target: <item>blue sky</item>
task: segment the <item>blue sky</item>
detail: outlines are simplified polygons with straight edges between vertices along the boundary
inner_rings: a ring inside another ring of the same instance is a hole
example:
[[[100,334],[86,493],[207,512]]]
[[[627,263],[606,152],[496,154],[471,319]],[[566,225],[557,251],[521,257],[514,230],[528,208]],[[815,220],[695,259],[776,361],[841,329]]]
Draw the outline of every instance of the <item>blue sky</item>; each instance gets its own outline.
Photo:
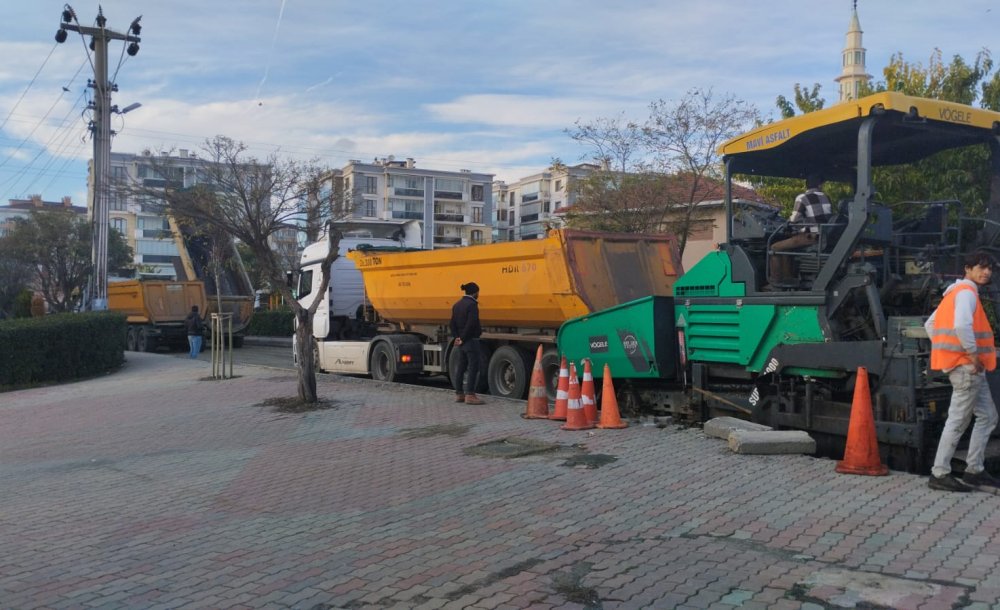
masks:
[[[564,133],[575,121],[624,115],[642,121],[650,101],[677,99],[694,86],[734,93],[774,117],[776,95],[791,96],[794,84],[820,83],[828,103],[833,103],[852,3],[845,0],[705,0],[695,3],[662,0],[503,0],[419,0],[412,2],[313,0],[103,0],[108,27],[122,31],[141,13],[143,41],[138,56],[127,58],[117,74],[114,104],[143,103],[141,108],[115,121],[113,151],[135,153],[144,150],[199,149],[206,139],[221,134],[246,142],[262,158],[274,151],[340,168],[350,159],[415,157],[418,167],[486,172],[510,181],[542,170],[554,156],[572,164],[585,153]],[[92,149],[82,116],[92,72],[79,36],[73,32],[62,46],[53,42],[63,4],[52,0],[6,1],[3,12],[6,25],[0,48],[0,158],[0,203],[36,192],[53,201],[69,194],[79,205],[86,201],[86,167]],[[926,64],[934,48],[969,59],[996,41],[1000,15],[994,0],[964,0],[951,4],[927,1],[861,0],[858,7],[870,71],[877,79],[893,52]],[[92,25],[98,2],[71,2],[83,25]],[[111,71],[118,65],[121,44],[112,44]]]

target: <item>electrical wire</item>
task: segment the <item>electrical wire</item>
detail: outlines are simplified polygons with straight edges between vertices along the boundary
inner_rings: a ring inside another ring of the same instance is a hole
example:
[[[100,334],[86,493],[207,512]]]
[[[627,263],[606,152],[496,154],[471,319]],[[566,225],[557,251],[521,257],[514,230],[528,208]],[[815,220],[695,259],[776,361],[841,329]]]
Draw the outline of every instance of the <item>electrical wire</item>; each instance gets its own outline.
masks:
[[[69,136],[73,135],[73,129],[64,129],[69,123],[69,117],[74,112],[76,104],[83,98],[85,92],[81,92],[80,96],[74,102],[72,107],[60,123],[60,127],[37,153],[24,169],[23,174],[25,174],[43,153],[49,152],[49,156],[44,165],[36,172],[33,180],[25,186],[22,192],[29,192],[33,186],[37,183],[56,159],[62,156],[64,149],[68,146]],[[59,144],[52,148],[57,138],[59,138]],[[11,190],[16,191],[17,182],[15,182]]]
[[[43,117],[39,120],[28,134],[7,157],[0,162],[0,168],[4,167],[23,147],[24,145],[45,122],[51,112],[63,97],[70,87],[75,81],[86,63],[82,63],[68,83],[63,88],[53,103]],[[43,147],[39,152],[27,165],[23,167],[21,174],[16,174],[7,180],[0,183],[1,188],[11,183],[11,180],[20,180],[21,175],[28,170],[37,158],[44,152],[46,147]],[[65,125],[69,115],[73,110],[71,106],[71,109],[59,124]],[[84,94],[81,94],[74,103],[74,106]]]
[[[0,123],[0,129],[3,129],[23,99],[35,82],[38,76],[49,60],[58,44],[56,42],[34,75],[2,123]]]

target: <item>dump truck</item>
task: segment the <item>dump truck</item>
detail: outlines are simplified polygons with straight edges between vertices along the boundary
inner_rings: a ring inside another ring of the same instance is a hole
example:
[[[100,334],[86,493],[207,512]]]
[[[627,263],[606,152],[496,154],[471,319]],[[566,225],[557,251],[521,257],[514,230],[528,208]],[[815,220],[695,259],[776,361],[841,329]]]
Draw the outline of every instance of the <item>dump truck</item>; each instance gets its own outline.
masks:
[[[459,354],[448,329],[452,305],[462,296],[460,285],[473,280],[481,287],[479,302],[485,375],[480,375],[480,390],[498,396],[520,398],[526,396],[537,346],[544,345],[542,365],[549,394],[555,396],[560,359],[555,335],[565,320],[646,295],[668,295],[682,271],[676,240],[671,236],[553,230],[543,239],[424,251],[388,251],[375,245],[341,241],[346,256],[335,261],[329,296],[319,308],[314,322],[315,350],[319,370],[327,372],[369,374],[378,380],[393,381],[423,374],[442,374],[451,377],[457,368]],[[298,299],[305,307],[311,302],[320,277],[304,254]],[[350,290],[352,282],[363,288],[363,292]]]
[[[200,312],[205,312],[207,305],[204,283],[199,281],[141,280],[114,281],[108,283],[108,309],[125,314],[127,318],[126,350],[152,352],[160,346],[182,347],[187,345],[187,334],[185,320],[193,305],[197,305]]]

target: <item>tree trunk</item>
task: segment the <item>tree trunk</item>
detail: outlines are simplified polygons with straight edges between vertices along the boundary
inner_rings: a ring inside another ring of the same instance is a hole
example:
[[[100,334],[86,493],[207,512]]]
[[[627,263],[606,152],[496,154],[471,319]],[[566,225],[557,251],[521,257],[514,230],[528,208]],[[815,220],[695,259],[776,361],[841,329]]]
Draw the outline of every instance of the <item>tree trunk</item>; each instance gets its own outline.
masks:
[[[312,323],[308,310],[293,305],[297,322],[295,331],[296,343],[296,354],[299,365],[298,370],[298,399],[305,403],[313,403],[318,402],[316,378],[316,363],[314,357],[314,339],[312,335]]]

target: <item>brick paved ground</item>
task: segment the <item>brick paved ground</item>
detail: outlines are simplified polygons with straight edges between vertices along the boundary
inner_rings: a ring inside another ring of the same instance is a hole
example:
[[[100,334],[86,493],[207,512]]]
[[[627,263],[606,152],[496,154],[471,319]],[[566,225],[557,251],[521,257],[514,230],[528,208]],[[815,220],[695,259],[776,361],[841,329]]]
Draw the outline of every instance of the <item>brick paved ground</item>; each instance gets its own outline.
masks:
[[[337,403],[334,409],[293,415],[258,406],[266,398],[294,395],[295,379],[289,372],[240,366],[237,380],[209,381],[206,363],[130,352],[126,369],[102,379],[0,395],[0,607],[5,608],[650,608],[1000,607],[1000,496],[930,492],[921,477],[897,473],[879,478],[836,475],[831,462],[798,456],[738,456],[697,430],[638,426],[626,430],[560,431],[556,422],[520,419],[523,403],[497,401],[481,407],[456,405],[447,391],[380,384],[365,380],[321,377],[320,392]],[[468,455],[466,448],[507,437],[562,444],[560,451],[513,459]],[[580,455],[617,458],[597,469],[571,463]]]

